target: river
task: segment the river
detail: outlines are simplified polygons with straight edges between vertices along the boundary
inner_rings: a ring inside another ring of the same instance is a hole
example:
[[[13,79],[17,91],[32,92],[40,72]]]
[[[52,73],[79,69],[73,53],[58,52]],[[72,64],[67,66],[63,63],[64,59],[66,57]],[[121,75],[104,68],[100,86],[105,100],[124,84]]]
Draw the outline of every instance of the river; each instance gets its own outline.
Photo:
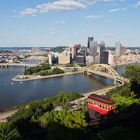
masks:
[[[10,79],[17,75],[21,73],[22,74],[24,70],[24,68],[20,66],[9,66],[8,69],[0,69],[0,109],[5,108],[27,103],[31,101],[41,99],[45,97],[49,97],[57,95],[60,91],[68,92],[72,91],[79,92],[88,92],[88,91],[100,89],[108,85],[113,83],[113,80],[99,76],[95,76],[92,78],[82,74],[69,75],[67,76],[53,78],[37,80],[32,81],[20,82],[14,82]],[[120,66],[117,70],[120,74],[124,73],[124,68]]]

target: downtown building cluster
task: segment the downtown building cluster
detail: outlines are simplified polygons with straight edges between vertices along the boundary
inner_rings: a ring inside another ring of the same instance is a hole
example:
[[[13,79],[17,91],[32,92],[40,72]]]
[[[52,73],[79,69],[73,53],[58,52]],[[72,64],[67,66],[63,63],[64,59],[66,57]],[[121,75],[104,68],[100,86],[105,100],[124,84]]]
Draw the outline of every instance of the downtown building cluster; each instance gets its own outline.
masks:
[[[78,64],[85,65],[89,66],[95,64],[108,64],[114,66],[123,63],[133,60],[133,57],[137,55],[131,55],[132,53],[130,50],[125,48],[120,42],[116,42],[115,47],[112,48],[114,49],[107,48],[104,41],[99,41],[101,42],[96,41],[94,37],[88,37],[87,44],[87,46],[83,46],[79,44],[77,44],[71,47],[64,48],[64,49],[61,53],[55,52],[50,52],[50,54],[48,56],[50,65],[56,63],[62,65],[74,63],[72,64]]]

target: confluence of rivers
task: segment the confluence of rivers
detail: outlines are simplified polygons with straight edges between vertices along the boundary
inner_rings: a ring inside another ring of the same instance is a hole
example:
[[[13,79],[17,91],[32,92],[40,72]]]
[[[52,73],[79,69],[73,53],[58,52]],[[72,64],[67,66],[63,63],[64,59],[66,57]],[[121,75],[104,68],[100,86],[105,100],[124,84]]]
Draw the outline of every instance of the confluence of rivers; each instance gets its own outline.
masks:
[[[24,69],[22,66],[9,66],[9,68],[7,69],[0,69],[0,109],[12,107],[18,105],[27,103],[31,101],[41,99],[47,97],[51,97],[57,95],[60,91],[69,92],[73,91],[75,92],[82,93],[90,91],[92,91],[104,88],[105,86],[113,84],[113,80],[99,76],[89,77],[85,75],[81,74],[68,75],[60,77],[51,78],[47,79],[42,79],[30,81],[22,82],[13,82],[11,79],[17,75],[23,73]],[[124,66],[117,68],[117,72],[121,75],[124,73]]]

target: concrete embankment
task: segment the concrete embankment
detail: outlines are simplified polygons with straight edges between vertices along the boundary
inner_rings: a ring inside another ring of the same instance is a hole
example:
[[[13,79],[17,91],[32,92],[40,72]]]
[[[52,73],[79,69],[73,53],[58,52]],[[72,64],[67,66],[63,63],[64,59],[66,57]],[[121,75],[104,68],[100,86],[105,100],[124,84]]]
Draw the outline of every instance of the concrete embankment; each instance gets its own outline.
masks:
[[[13,81],[20,82],[28,81],[33,80],[45,79],[50,78],[60,77],[68,75],[79,74],[83,73],[79,71],[80,72],[69,72],[62,74],[50,75],[46,76],[34,75],[17,75],[16,77],[12,78]]]

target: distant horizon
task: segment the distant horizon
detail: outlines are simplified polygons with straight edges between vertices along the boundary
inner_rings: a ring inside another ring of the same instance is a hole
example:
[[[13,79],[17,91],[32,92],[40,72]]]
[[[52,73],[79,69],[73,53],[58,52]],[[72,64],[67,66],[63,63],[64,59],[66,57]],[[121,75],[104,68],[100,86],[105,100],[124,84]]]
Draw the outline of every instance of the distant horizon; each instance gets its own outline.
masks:
[[[16,46],[18,47],[23,46],[27,47],[30,46],[59,46],[59,44],[68,44],[65,46],[72,46],[75,44],[82,44],[85,46],[87,43],[87,38],[92,35],[98,42],[102,40],[106,41],[106,46],[115,46],[115,43],[119,41],[121,42],[123,46],[140,46],[140,27],[139,29],[140,21],[139,15],[140,11],[140,0],[132,0],[134,1],[126,0],[30,0],[26,1],[12,0],[1,1],[0,8],[0,47],[5,46],[9,47]]]
[[[63,47],[71,47],[69,46],[64,46],[58,45],[60,46],[55,46],[47,47],[43,46],[45,47],[41,46],[37,47],[29,46],[25,47],[21,46],[17,47],[9,47],[11,46],[7,47],[0,47],[0,51],[2,48],[50,48]],[[127,47],[123,46],[126,48],[140,48],[140,46],[129,46]],[[115,48],[115,46],[106,46],[106,48]],[[88,46],[83,46],[86,47]]]

